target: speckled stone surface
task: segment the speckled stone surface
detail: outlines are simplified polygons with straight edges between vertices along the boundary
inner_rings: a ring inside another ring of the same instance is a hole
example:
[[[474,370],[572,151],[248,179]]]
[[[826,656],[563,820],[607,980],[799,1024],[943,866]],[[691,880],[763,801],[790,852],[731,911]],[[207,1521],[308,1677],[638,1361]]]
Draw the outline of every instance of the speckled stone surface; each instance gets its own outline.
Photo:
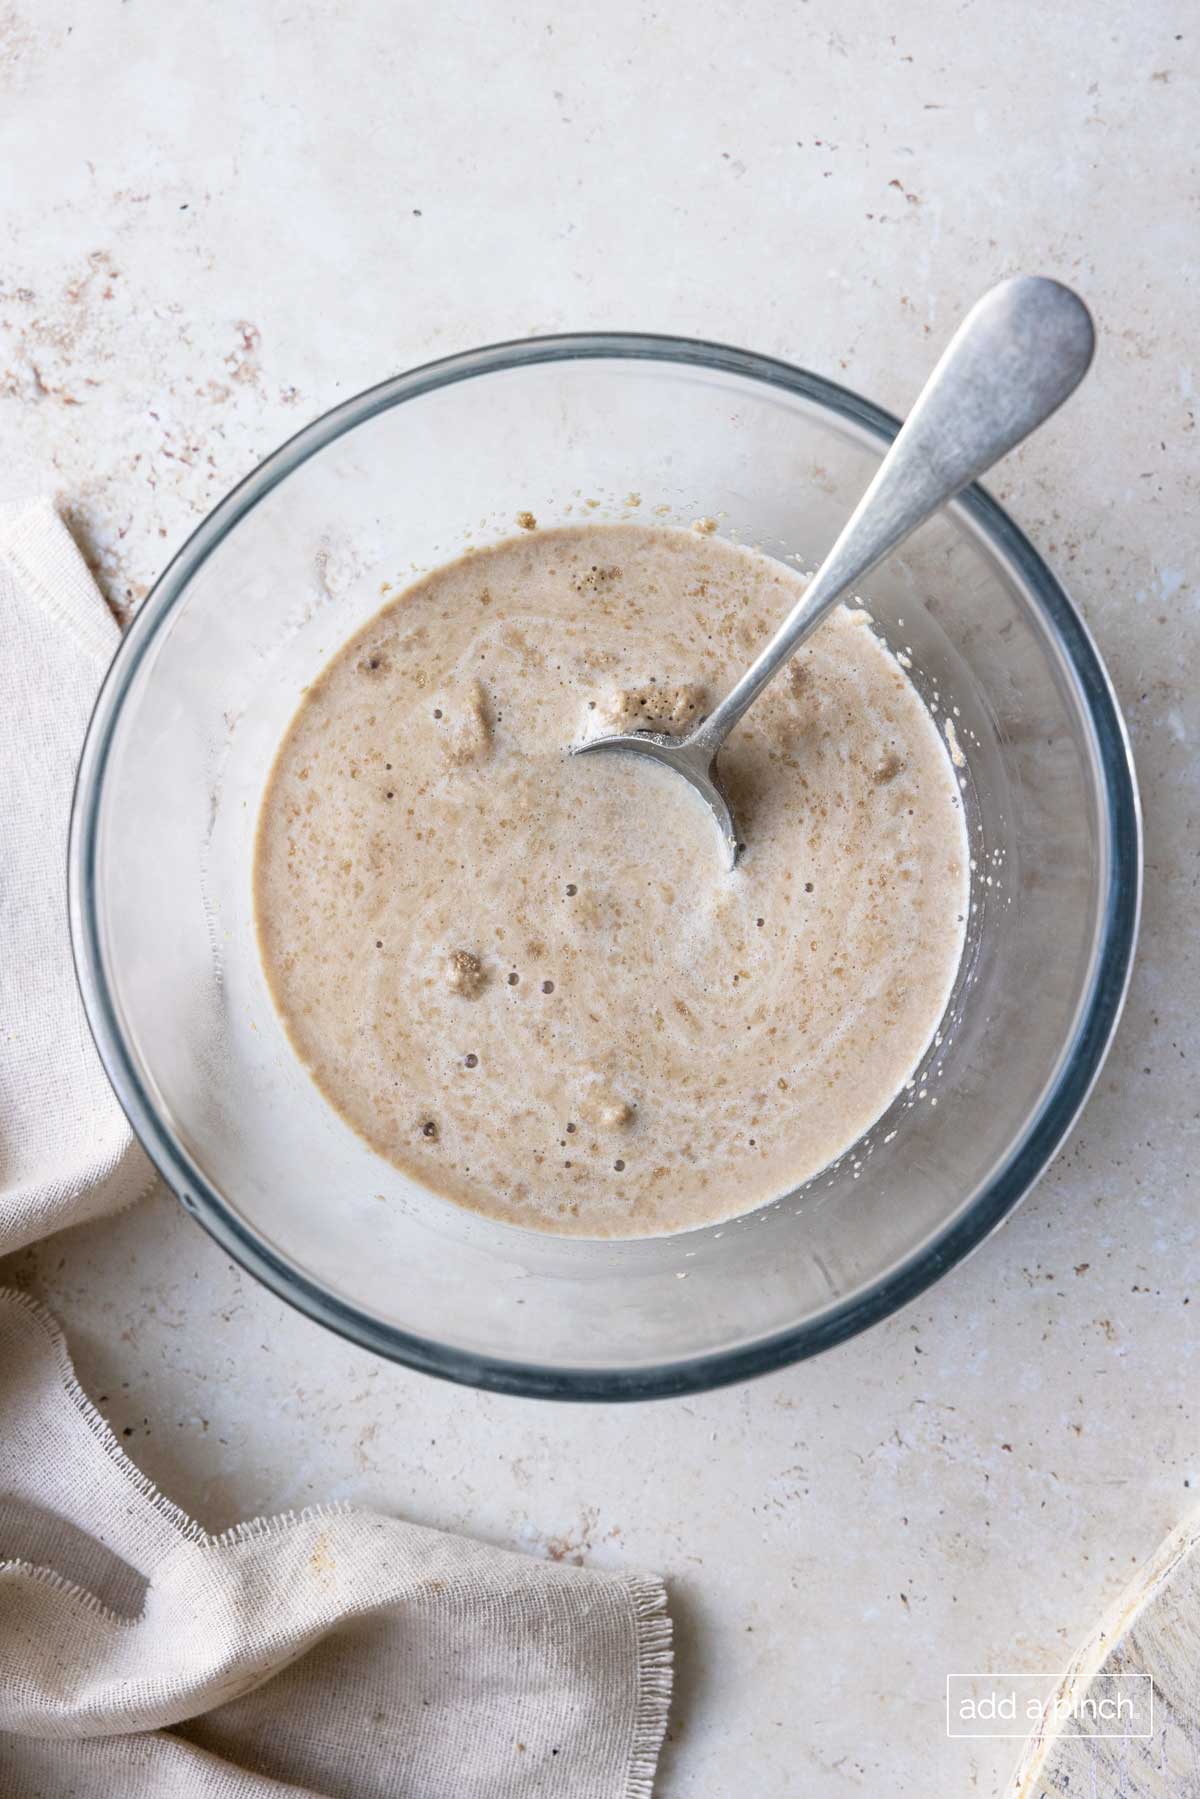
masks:
[[[69,1233],[0,1269],[50,1302],[68,1326],[82,1377],[142,1467],[210,1527],[307,1500],[345,1498],[540,1553],[663,1570],[679,1620],[678,1704],[658,1788],[664,1799],[996,1792],[1016,1745],[946,1740],[942,1696],[947,1671],[1056,1669],[1132,1569],[1195,1502],[1200,1484],[1200,1263],[1191,1149],[1196,1135],[1197,666],[1200,437],[1195,424],[1197,20],[1169,0],[1098,0],[1087,11],[841,2],[416,8],[370,0],[141,5],[18,0],[0,8],[0,153],[9,176],[0,230],[0,446],[8,494],[56,491],[115,605],[134,606],[185,533],[253,462],[314,413],[400,367],[487,340],[594,325],[678,331],[734,341],[807,364],[903,411],[958,314],[996,277],[1023,268],[1071,279],[1093,304],[1102,339],[1095,370],[1068,412],[1002,468],[992,485],[1068,582],[1106,654],[1133,732],[1148,820],[1143,952],[1113,1058],[1068,1148],[1010,1225],[910,1311],[817,1362],[708,1398],[627,1410],[550,1407],[448,1389],[350,1350],[255,1287],[161,1194],[118,1221]]]

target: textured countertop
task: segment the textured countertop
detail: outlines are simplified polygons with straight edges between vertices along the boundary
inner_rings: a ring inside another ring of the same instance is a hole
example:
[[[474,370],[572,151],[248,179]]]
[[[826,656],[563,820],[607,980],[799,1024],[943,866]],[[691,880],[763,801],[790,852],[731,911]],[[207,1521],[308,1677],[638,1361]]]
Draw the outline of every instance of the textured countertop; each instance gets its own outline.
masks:
[[[1141,954],[1114,1055],[1069,1146],[1009,1225],[913,1308],[817,1362],[699,1400],[588,1411],[461,1392],[371,1359],[295,1315],[234,1268],[163,1194],[118,1220],[63,1235],[0,1270],[47,1299],[68,1326],[81,1375],[139,1464],[206,1525],[338,1497],[544,1554],[660,1569],[671,1581],[679,1638],[678,1703],[658,1789],[665,1799],[995,1792],[1017,1745],[945,1739],[946,1672],[1055,1669],[1143,1556],[1195,1503],[1200,1482],[1200,1264],[1191,1150],[1195,1135],[1199,497],[1194,355],[1197,294],[1196,17],[1168,0],[1098,0],[1087,12],[960,3],[591,1],[575,7],[184,0],[172,7],[19,0],[0,7],[0,152],[10,180],[0,227],[0,446],[8,494],[55,491],[115,605],[135,606],[186,532],[264,452],[328,405],[407,365],[491,339],[587,327],[630,327],[722,338],[809,365],[903,411],[960,313],[996,277],[1023,268],[1074,282],[1094,307],[1102,342],[1093,375],[1065,414],[1002,467],[992,485],[1069,585],[1106,655],[1134,736],[1147,822],[1147,892]]]

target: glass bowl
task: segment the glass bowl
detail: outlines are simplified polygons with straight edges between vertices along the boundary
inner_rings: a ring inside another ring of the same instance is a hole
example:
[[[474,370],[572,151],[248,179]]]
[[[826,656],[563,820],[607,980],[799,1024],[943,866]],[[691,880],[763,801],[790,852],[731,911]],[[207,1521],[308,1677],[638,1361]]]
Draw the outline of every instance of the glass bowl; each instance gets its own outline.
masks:
[[[596,1401],[680,1394],[755,1375],[832,1346],[911,1300],[994,1229],[1045,1169],[1084,1102],[1111,1038],[1130,972],[1140,896],[1140,820],[1129,745],[1102,662],[1064,590],[1003,510],[975,487],[872,575],[865,594],[878,628],[908,659],[925,698],[956,722],[975,871],[967,950],[950,1007],[919,1076],[853,1151],[801,1190],[729,1222],[663,1238],[575,1241],[492,1222],[427,1192],[379,1157],[328,1107],[288,1046],[257,961],[251,899],[253,832],[268,765],[305,684],[381,603],[381,589],[511,532],[520,511],[546,525],[626,516],[684,524],[711,514],[724,534],[813,566],[865,489],[897,421],[847,391],[783,362],[690,340],[619,334],[534,339],[453,357],[385,382],[311,423],[226,497],[175,558],[131,624],[101,691],[81,760],[69,859],[72,931],[82,992],[101,1057],[137,1134],[179,1198],[228,1252],[285,1299],[363,1346],[428,1372],[498,1391]]]

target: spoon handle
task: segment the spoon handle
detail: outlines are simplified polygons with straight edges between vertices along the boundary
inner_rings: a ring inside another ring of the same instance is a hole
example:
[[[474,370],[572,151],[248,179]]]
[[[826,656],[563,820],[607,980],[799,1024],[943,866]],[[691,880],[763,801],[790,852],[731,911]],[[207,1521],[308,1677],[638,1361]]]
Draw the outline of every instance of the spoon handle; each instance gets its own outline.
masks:
[[[711,754],[780,668],[848,589],[933,513],[1035,429],[1067,399],[1087,371],[1094,349],[1094,329],[1086,306],[1070,289],[1049,278],[1018,276],[993,287],[969,312],[942,356],[860,502],[797,605],[738,682],[693,735]]]

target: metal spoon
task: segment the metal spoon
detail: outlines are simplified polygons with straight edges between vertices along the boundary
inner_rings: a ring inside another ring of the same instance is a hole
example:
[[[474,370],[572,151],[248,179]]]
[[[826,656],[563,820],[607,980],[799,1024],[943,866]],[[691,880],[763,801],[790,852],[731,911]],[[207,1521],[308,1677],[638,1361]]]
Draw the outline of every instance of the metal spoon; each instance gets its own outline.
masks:
[[[612,750],[653,759],[682,775],[707,802],[722,833],[731,869],[743,847],[715,762],[724,739],[767,684],[850,588],[926,519],[1028,435],[1069,397],[1088,369],[1094,350],[1094,329],[1086,306],[1071,290],[1049,278],[1019,276],[996,285],[971,310],[946,349],[859,504],[792,612],[717,708],[682,737],[645,731],[601,737],[573,746],[578,755]]]

